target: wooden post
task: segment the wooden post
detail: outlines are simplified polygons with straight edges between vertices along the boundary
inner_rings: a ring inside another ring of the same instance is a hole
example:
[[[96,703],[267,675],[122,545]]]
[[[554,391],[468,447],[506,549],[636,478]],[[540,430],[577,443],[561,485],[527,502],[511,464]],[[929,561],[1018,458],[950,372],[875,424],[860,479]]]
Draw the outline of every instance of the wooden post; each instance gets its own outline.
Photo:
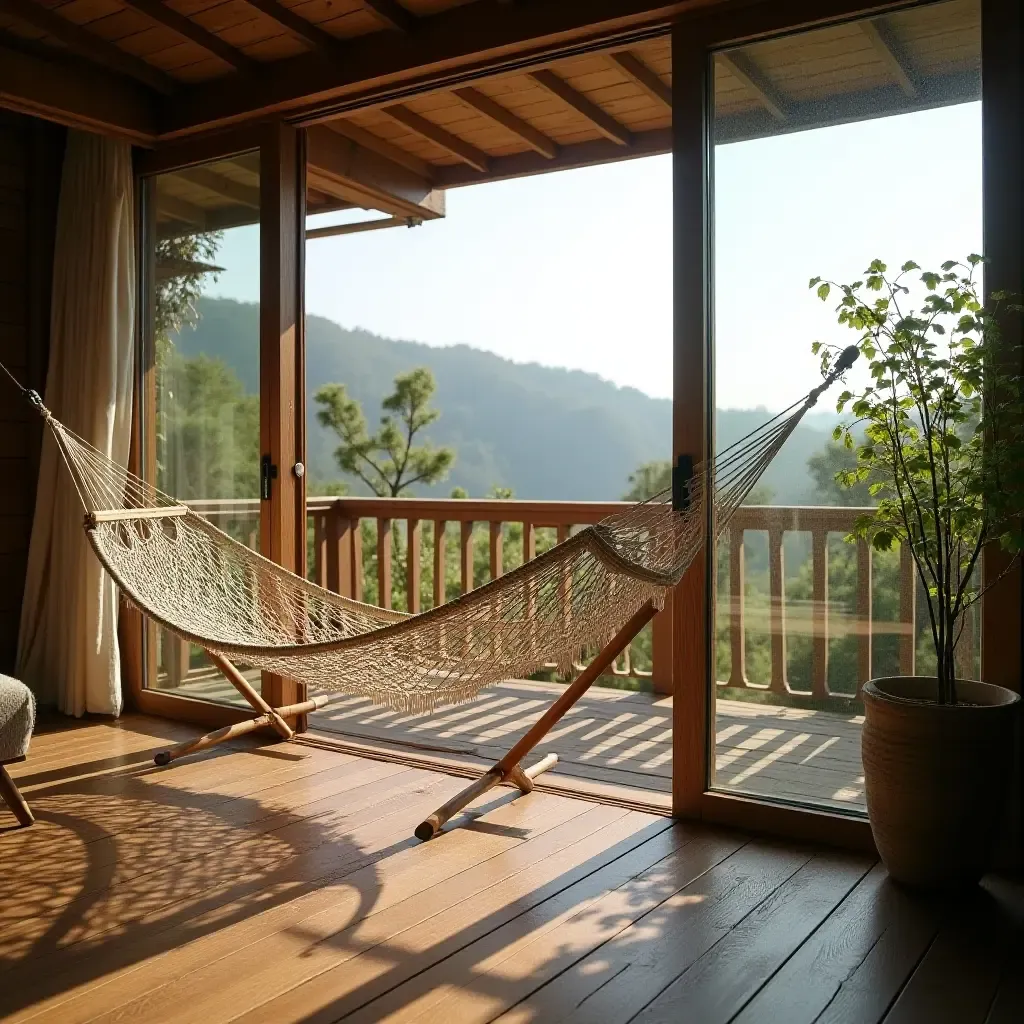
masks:
[[[790,692],[788,682],[786,639],[786,622],[783,531],[781,527],[771,526],[768,532],[769,558],[771,675],[770,686],[771,691],[779,695],[786,695]]]
[[[461,591],[463,595],[474,589],[473,568],[473,532],[474,522],[464,520],[461,524],[460,545],[460,561]]]
[[[433,603],[435,608],[446,601],[446,574],[445,545],[446,521],[437,519],[434,524],[433,595]]]
[[[873,644],[873,564],[871,547],[865,539],[858,539],[857,544],[857,617],[858,639],[858,677],[857,696],[859,697],[863,684],[872,678]]]
[[[908,544],[900,544],[900,588],[899,611],[900,634],[899,639],[899,670],[901,675],[914,675],[916,664],[916,603],[918,578],[911,551]]]
[[[730,526],[729,544],[730,592],[729,602],[731,663],[729,685],[738,688],[746,687],[748,681],[746,675],[745,644],[745,532],[743,528],[734,524]]]
[[[377,518],[377,565],[378,587],[378,603],[381,607],[390,609],[392,605],[392,520]]]
[[[417,613],[421,611],[420,591],[421,587],[421,559],[422,555],[421,524],[418,519],[409,519],[407,526],[407,571],[406,575],[407,609],[412,613]]]
[[[828,648],[829,642],[828,625],[828,534],[824,529],[813,529],[812,534],[812,674],[811,678],[812,694],[816,699],[824,699],[828,694]]]
[[[709,121],[710,53],[693,26],[677,23],[672,30],[673,163],[672,168],[673,270],[673,459],[686,454],[697,463],[706,461],[714,449],[712,408],[713,374],[710,331],[710,230],[709,183],[712,170]],[[711,687],[712,615],[708,552],[712,540],[710,508],[706,508],[707,538],[675,592],[673,602],[673,814],[699,817],[713,753],[711,720],[715,714]]]
[[[664,608],[652,619],[652,660],[651,679],[654,692],[666,695],[673,694],[672,661],[672,591],[666,594]]]
[[[489,548],[490,576],[492,580],[500,577],[503,572],[503,524],[499,522],[489,522]]]
[[[303,429],[305,380],[303,372],[303,273],[305,166],[302,131],[280,121],[267,125],[262,133],[260,155],[260,455],[276,467],[276,476],[271,480],[269,497],[260,504],[260,553],[304,577],[306,552],[305,477],[294,472],[296,464],[305,461]],[[304,687],[294,681],[265,672],[261,688],[270,705],[295,704],[304,699]]]

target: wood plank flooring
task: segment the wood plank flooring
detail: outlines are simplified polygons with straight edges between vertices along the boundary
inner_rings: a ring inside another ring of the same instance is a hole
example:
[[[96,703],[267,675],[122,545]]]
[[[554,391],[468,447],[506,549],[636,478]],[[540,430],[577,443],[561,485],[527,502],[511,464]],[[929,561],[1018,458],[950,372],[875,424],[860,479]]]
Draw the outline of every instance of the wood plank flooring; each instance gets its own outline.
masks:
[[[150,761],[157,748],[194,732],[188,727],[138,715],[115,722],[95,720],[42,731],[15,774],[38,818],[33,828],[17,829],[12,815],[0,810],[0,1020],[58,1024],[389,1021],[507,1022],[849,1022],[1001,1024],[1023,1020],[1024,889],[994,877],[966,897],[942,899],[911,893],[888,882],[882,867],[859,855],[769,840],[555,794],[493,790],[429,844],[411,838],[416,822],[465,783],[447,775],[297,744],[239,742],[157,770]]]
[[[716,703],[716,786],[722,790],[823,806],[844,811],[864,810],[864,790],[860,751],[861,716],[720,699]],[[544,781],[574,792],[617,790],[624,798],[667,808],[670,803],[672,765],[671,738],[672,698],[645,693],[596,687],[589,691],[544,741],[538,752],[557,751],[560,762]],[[475,700],[426,715],[404,715],[360,698],[332,695],[329,706],[309,716],[311,730],[408,753],[418,753],[442,763],[479,767],[493,765],[564,689],[559,684],[511,680],[489,688]],[[183,693],[221,700],[238,697],[221,676],[199,673],[182,683]]]

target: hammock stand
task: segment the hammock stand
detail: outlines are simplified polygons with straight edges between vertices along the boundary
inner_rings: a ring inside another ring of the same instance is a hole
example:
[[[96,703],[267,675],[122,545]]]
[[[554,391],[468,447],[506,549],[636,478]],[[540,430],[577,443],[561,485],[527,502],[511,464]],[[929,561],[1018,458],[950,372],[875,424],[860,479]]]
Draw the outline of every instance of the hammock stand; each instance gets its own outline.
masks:
[[[822,383],[805,397],[717,455],[713,467],[697,466],[684,456],[674,470],[671,495],[661,495],[587,529],[505,575],[445,605],[414,615],[380,609],[325,591],[246,548],[177,501],[112,461],[58,421],[35,392],[23,388],[4,366],[0,366],[48,424],[85,510],[85,530],[95,553],[123,594],[153,621],[200,648],[257,713],[255,717],[160,751],[153,760],[159,765],[269,726],[286,741],[295,735],[287,721],[328,704],[326,695],[284,707],[272,708],[234,665],[233,657],[292,678],[311,680],[328,689],[347,690],[407,712],[429,711],[437,704],[469,700],[487,685],[537,669],[555,651],[567,669],[581,650],[599,648],[597,655],[542,716],[496,764],[417,826],[415,837],[427,841],[468,804],[502,782],[528,794],[535,778],[558,763],[553,752],[525,770],[520,764],[660,610],[665,593],[678,583],[703,544],[708,522],[704,500],[711,500],[719,529],[727,523],[806,412],[860,355],[855,345],[841,353]]]

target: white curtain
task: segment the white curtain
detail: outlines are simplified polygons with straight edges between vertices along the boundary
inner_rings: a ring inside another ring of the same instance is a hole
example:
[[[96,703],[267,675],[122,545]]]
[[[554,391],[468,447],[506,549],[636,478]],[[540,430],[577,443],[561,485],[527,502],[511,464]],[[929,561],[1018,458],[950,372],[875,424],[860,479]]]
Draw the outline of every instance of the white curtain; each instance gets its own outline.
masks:
[[[134,356],[135,282],[133,179],[130,145],[73,130],[68,136],[62,178],[55,249],[48,376],[44,401],[57,418],[114,460],[127,464],[130,440]],[[19,638],[18,669],[20,677],[33,689],[40,703],[76,716],[89,712],[119,715],[122,706],[116,591],[90,548],[83,529],[83,511],[53,439],[47,435],[42,454]]]

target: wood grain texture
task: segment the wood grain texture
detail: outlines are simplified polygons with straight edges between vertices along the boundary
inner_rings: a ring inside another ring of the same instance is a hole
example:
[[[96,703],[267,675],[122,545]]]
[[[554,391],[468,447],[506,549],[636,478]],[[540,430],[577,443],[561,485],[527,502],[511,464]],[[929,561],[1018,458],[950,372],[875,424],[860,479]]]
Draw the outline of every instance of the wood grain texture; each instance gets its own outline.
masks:
[[[1023,1003],[1017,963],[1023,945],[1024,888],[998,879],[956,900],[917,895],[890,883],[870,858],[762,840],[744,834],[536,791],[525,797],[506,789],[483,798],[453,830],[424,846],[408,837],[411,823],[461,787],[460,779],[298,744],[238,742],[159,771],[145,763],[158,746],[196,734],[189,726],[131,714],[118,721],[42,722],[27,760],[9,767],[37,815],[32,829],[15,829],[13,815],[0,810],[0,975],[0,1021],[42,1024],[172,1024],[375,1022],[445,1018],[457,1023],[565,1020],[606,1024],[658,1020],[830,1022],[1016,1022]]]

